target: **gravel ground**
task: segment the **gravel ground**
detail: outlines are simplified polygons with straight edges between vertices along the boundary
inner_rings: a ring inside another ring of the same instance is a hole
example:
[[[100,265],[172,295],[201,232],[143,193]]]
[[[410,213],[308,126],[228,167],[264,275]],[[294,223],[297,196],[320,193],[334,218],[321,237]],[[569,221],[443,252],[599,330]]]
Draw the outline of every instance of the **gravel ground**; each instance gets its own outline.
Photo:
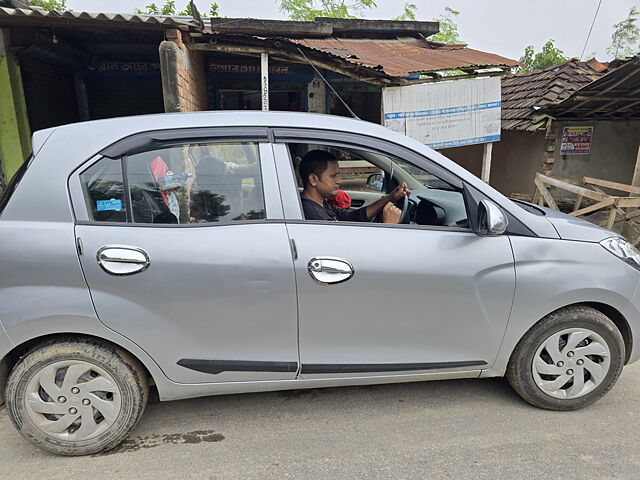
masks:
[[[8,420],[4,407],[0,407],[0,479],[86,479],[97,478],[174,479],[363,479],[634,479],[640,479],[640,363],[626,368],[614,389],[594,406],[575,412],[548,412],[528,406],[516,396],[504,379],[441,381],[437,382],[337,388],[223,396],[172,402],[150,402],[139,426],[117,450],[89,457],[56,457],[40,451],[17,434]]]

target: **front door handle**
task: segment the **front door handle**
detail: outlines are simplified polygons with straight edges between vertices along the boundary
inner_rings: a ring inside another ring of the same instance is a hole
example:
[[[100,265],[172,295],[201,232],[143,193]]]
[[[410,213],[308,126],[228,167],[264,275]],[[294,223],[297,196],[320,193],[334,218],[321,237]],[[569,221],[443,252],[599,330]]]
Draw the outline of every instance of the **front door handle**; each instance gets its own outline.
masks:
[[[308,264],[308,271],[312,278],[317,282],[324,285],[340,283],[344,282],[352,278],[355,272],[352,265],[348,261],[334,257],[313,257]]]
[[[97,259],[98,263],[103,270],[109,274],[119,276],[130,275],[144,271],[149,267],[150,263],[147,253],[143,250],[137,247],[122,245],[108,245],[102,247],[97,253]]]

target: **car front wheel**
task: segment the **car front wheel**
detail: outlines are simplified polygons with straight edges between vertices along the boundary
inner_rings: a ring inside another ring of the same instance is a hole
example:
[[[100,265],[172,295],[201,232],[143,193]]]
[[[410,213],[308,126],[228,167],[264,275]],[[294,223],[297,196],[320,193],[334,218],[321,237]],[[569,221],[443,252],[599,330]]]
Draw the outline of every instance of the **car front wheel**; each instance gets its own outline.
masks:
[[[602,397],[613,387],[621,372],[624,363],[625,351],[623,338],[614,323],[602,313],[590,307],[576,306],[562,309],[550,314],[532,327],[516,346],[509,363],[506,376],[514,389],[521,397],[531,404],[542,408],[554,410],[574,410],[590,405]]]
[[[69,339],[40,345],[27,353],[14,367],[7,382],[6,397],[7,408],[11,421],[21,434],[31,442],[49,452],[65,455],[87,455],[110,449],[118,445],[134,427],[142,414],[148,395],[148,384],[146,374],[136,361],[125,352],[103,343],[85,339]]]

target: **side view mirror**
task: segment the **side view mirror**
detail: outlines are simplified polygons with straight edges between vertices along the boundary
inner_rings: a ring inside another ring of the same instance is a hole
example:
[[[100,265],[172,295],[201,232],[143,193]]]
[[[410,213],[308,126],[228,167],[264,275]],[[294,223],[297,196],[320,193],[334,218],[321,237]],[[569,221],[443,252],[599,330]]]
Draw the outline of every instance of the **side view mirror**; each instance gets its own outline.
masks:
[[[376,173],[369,175],[366,184],[367,188],[378,192],[382,192],[384,183],[384,173]]]
[[[508,219],[500,207],[490,200],[482,199],[478,207],[478,229],[477,234],[485,236],[496,236],[505,232],[508,225]]]

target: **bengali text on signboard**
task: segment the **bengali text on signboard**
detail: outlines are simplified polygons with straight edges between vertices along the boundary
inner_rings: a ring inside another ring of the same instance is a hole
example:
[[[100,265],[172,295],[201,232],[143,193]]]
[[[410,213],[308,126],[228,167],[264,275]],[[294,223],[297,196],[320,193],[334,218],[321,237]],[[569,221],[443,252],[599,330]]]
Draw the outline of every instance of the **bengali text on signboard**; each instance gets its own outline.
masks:
[[[500,140],[501,112],[501,85],[498,77],[453,81],[435,82],[399,87],[390,87],[383,89],[384,124],[389,128],[409,136],[433,148],[440,149],[482,143],[494,142]]]
[[[593,132],[593,127],[582,126],[584,127],[564,127],[561,142],[561,149],[560,153],[563,155],[583,154],[587,154],[591,153],[591,147]]]

